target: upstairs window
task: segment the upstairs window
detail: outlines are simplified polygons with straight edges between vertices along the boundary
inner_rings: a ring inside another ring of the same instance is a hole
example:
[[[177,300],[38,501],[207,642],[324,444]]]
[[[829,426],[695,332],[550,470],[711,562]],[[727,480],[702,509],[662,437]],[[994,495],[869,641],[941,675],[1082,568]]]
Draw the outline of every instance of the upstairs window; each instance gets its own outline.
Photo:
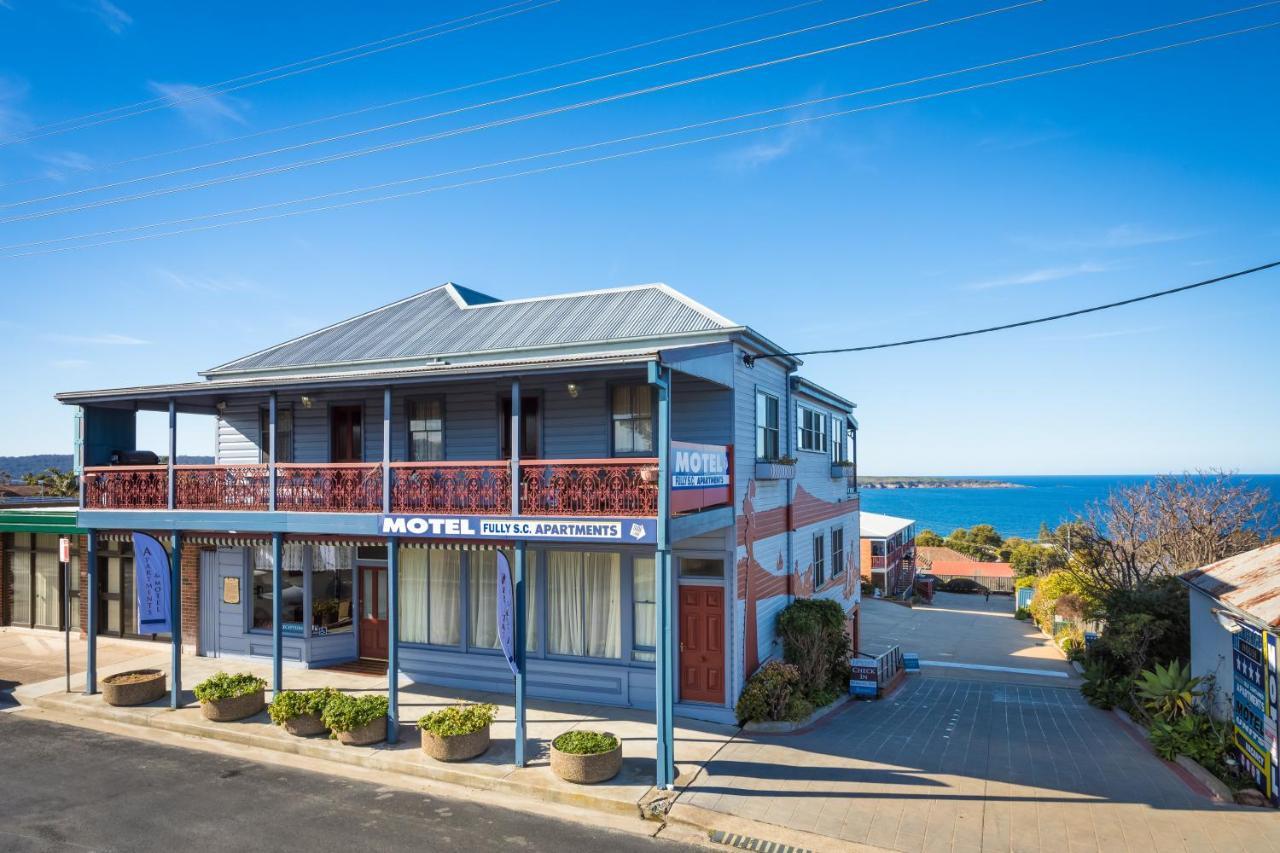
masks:
[[[825,549],[824,535],[819,533],[814,535],[813,540],[814,584],[814,590],[819,589],[826,582]]]
[[[651,455],[654,451],[653,391],[648,384],[616,385],[612,390],[612,421],[613,451],[615,455]]]
[[[830,444],[833,462],[842,462],[850,460],[849,447],[844,426],[844,418],[834,415],[831,419],[830,436]]]
[[[841,575],[844,570],[844,531],[843,527],[832,528],[831,535],[831,575],[833,578]]]
[[[290,463],[294,461],[293,452],[293,413],[290,407],[277,407],[276,463]],[[260,430],[260,463],[267,464],[270,458],[270,409],[263,406],[260,410],[259,424]]]
[[[408,461],[418,462],[429,461],[440,461],[444,459],[443,402],[439,397],[406,399],[406,410],[408,437]]]
[[[758,390],[756,397],[756,455],[759,460],[771,461],[780,458],[779,398]]]
[[[827,452],[827,434],[826,417],[822,412],[802,406],[798,406],[799,424],[798,445],[801,450],[820,452]]]

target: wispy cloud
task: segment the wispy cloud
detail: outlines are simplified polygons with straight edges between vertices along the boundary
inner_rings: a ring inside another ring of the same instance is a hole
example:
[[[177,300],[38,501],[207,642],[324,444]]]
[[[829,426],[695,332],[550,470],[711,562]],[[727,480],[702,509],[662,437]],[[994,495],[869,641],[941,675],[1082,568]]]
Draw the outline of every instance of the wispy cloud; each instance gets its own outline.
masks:
[[[1033,249],[1055,251],[1115,250],[1184,241],[1202,235],[1204,231],[1153,228],[1142,224],[1125,223],[1113,226],[1101,232],[1066,238],[1020,237],[1015,240]]]
[[[46,335],[47,339],[55,342],[75,344],[121,346],[132,346],[147,345],[150,341],[130,336],[113,333],[108,333],[97,335],[75,335],[57,333]]]
[[[161,268],[156,271],[160,278],[177,289],[194,292],[217,293],[240,293],[258,290],[256,283],[248,279],[235,276],[212,277],[206,276],[195,276],[176,272],[172,270]]]
[[[93,363],[86,359],[61,359],[52,361],[51,366],[61,369],[79,369],[89,366]]]
[[[1058,129],[994,134],[980,138],[975,146],[984,150],[1000,152],[1017,150],[1037,146],[1073,136],[1074,132]]]
[[[207,88],[185,83],[165,83],[149,81],[149,88],[157,95],[166,99],[188,122],[204,131],[214,131],[228,124],[245,124],[243,112],[248,103],[241,99],[211,92]]]
[[[727,152],[720,157],[722,164],[731,170],[744,172],[757,170],[786,157],[796,151],[802,144],[818,135],[818,129],[812,124],[797,124],[782,129],[768,136]],[[801,117],[807,113],[798,113],[796,117]]]
[[[30,128],[31,122],[29,117],[20,105],[26,98],[29,88],[26,82],[17,78],[0,75],[0,141],[23,134]]]
[[[113,34],[120,35],[133,23],[133,19],[129,14],[109,0],[94,0],[83,6],[83,10],[95,16]]]
[[[87,156],[81,153],[73,151],[65,151],[38,155],[38,159],[50,166],[45,171],[45,176],[55,180],[63,180],[69,173],[91,171],[94,167],[93,161]]]
[[[1037,284],[1069,278],[1081,275],[1105,272],[1113,268],[1107,265],[1094,263],[1082,263],[1074,265],[1038,268],[1021,273],[972,283],[966,286],[966,289],[977,290]]]

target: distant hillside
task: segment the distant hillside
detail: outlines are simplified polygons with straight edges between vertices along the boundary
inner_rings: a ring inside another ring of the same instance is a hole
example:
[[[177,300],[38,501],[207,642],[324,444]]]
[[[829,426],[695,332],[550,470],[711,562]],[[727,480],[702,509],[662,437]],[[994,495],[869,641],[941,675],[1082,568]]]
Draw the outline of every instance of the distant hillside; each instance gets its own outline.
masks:
[[[23,456],[0,456],[0,472],[7,473],[13,480],[20,480],[25,474],[42,472],[50,467],[65,471],[73,467],[73,456],[69,454],[35,454]],[[176,461],[180,464],[212,464],[214,460],[212,456],[186,456],[180,455]]]

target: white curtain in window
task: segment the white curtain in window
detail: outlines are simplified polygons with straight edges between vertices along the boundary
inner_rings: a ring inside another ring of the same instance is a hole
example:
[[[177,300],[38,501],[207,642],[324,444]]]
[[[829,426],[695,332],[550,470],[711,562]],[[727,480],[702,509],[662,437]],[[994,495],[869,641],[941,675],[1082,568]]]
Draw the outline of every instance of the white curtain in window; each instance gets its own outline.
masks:
[[[60,623],[60,613],[61,603],[59,593],[59,580],[61,567],[56,550],[47,550],[42,547],[36,551],[35,597],[36,603],[35,623],[40,626],[57,628]],[[40,536],[41,541],[47,537]]]
[[[400,612],[399,632],[401,641],[413,643],[426,643],[428,639],[428,576],[429,550],[422,548],[401,548],[399,552]]]
[[[633,562],[634,639],[634,646],[652,648],[656,646],[655,580],[655,557],[634,557]]]
[[[607,553],[584,553],[584,597],[586,620],[586,654],[591,657],[618,658],[621,653],[621,614],[620,555]]]
[[[495,649],[499,647],[496,624],[496,583],[497,575],[496,552],[475,552],[470,554],[469,567],[470,645],[474,647]]]
[[[547,601],[548,651],[555,654],[582,656],[585,651],[583,639],[582,554],[571,552],[549,551],[547,555]]]
[[[430,554],[430,606],[429,643],[455,646],[460,644],[461,566],[461,553],[457,551],[431,549]]]

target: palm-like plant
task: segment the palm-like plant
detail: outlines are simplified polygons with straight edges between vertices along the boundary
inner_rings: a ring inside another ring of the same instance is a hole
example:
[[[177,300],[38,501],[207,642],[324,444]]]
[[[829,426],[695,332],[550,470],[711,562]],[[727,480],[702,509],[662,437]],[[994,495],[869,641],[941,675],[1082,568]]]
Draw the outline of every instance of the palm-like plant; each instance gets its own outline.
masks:
[[[1196,700],[1206,691],[1202,688],[1203,678],[1191,676],[1189,667],[1176,660],[1165,666],[1157,664],[1154,671],[1143,670],[1136,685],[1138,694],[1145,708],[1157,718],[1169,722],[1174,722],[1186,716],[1194,710]]]

